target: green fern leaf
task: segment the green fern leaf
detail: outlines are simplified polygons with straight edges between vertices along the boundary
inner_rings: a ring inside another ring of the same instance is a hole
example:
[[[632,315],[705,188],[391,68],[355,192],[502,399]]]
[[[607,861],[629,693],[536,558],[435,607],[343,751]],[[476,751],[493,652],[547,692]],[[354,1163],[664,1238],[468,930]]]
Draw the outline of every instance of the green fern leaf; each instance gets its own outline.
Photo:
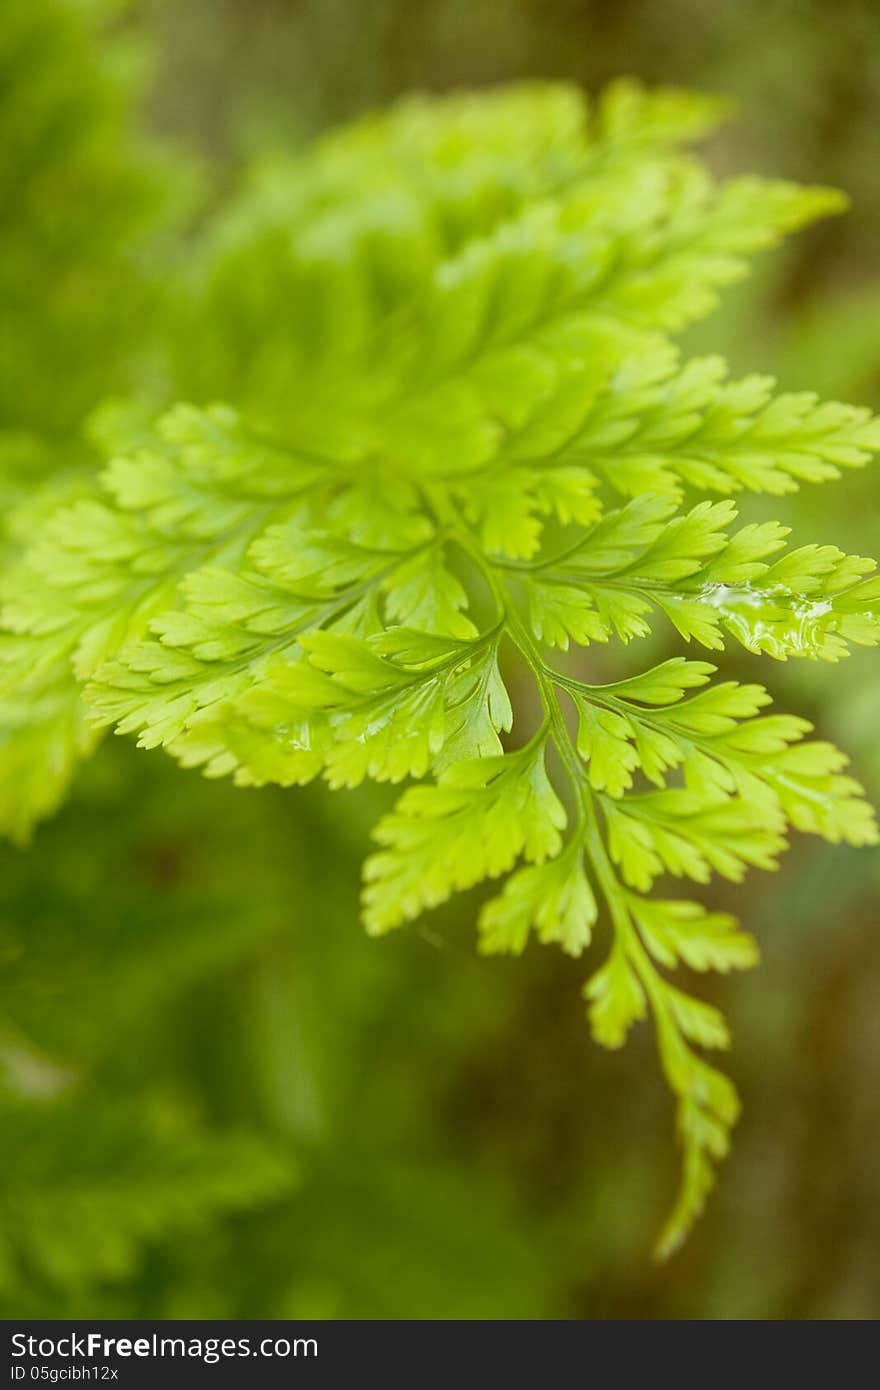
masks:
[[[152,418],[143,408],[103,411],[95,431],[106,466],[57,507],[34,502],[40,533],[4,570],[0,764],[26,789],[21,805],[0,803],[2,826],[17,835],[57,804],[74,762],[90,744],[83,716],[239,785],[416,781],[379,822],[362,894],[367,930],[383,934],[466,889],[479,888],[481,949],[522,953],[532,935],[578,958],[604,923],[609,945],[585,987],[593,1035],[612,1048],[649,1017],[677,1109],[683,1185],[658,1249],[669,1254],[701,1211],[739,1109],[733,1085],[701,1055],[729,1044],[722,1015],[671,981],[676,968],[729,971],[754,964],[756,945],[729,915],[651,891],[664,875],[701,883],[775,868],[792,829],[858,845],[877,842],[876,824],[844,757],[795,716],[770,712],[762,685],[711,679],[716,667],[678,655],[607,684],[588,683],[578,648],[636,641],[657,630],[720,654],[731,640],[756,657],[837,660],[880,639],[879,583],[872,562],[825,544],[786,548],[787,528],[772,520],[741,525],[730,493],[788,491],[862,465],[880,446],[879,424],[862,409],[774,391],[765,377],[730,382],[714,357],[682,363],[669,335],[707,313],[754,253],[845,202],[836,192],[744,177],[718,184],[677,145],[709,127],[719,110],[712,101],[621,84],[590,110],[572,88],[545,86],[410,102],[338,133],[249,191],[200,247],[165,349],[168,378],[189,401]]]

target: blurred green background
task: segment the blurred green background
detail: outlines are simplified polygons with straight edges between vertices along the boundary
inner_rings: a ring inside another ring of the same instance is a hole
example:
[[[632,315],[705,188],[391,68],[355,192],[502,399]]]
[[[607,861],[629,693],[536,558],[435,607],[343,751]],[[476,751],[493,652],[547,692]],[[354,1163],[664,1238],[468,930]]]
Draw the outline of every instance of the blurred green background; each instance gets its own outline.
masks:
[[[733,1069],[746,1109],[709,1212],[680,1256],[655,1267],[649,1247],[676,1180],[671,1111],[646,1029],[618,1056],[590,1044],[578,992],[584,967],[533,948],[522,961],[478,958],[473,947],[473,896],[407,933],[370,943],[357,923],[358,866],[383,792],[237,792],[110,739],[80,779],[73,799],[26,852],[0,849],[0,1306],[3,1316],[474,1318],[871,1318],[880,1316],[880,855],[796,844],[777,877],[753,879],[726,897],[759,935],[765,961],[750,977],[710,985],[735,1025]],[[870,0],[391,0],[5,0],[0,18],[0,457],[18,489],[79,457],[82,421],[100,397],[128,389],[185,391],[187,373],[160,344],[196,227],[233,192],[251,159],[295,148],[317,131],[413,88],[438,90],[530,76],[573,79],[592,89],[619,73],[720,92],[735,99],[739,116],[710,146],[712,166],[835,183],[851,193],[855,209],[773,255],[688,344],[728,353],[736,370],[771,370],[785,384],[880,407],[880,198],[876,132],[880,116],[880,8]],[[774,669],[776,697],[842,744],[879,801],[878,670],[869,653],[840,667]],[[876,475],[869,471],[773,506],[805,541],[820,537],[861,553],[880,554]],[[744,655],[725,669],[755,677],[756,661]],[[185,351],[211,350],[190,327]]]

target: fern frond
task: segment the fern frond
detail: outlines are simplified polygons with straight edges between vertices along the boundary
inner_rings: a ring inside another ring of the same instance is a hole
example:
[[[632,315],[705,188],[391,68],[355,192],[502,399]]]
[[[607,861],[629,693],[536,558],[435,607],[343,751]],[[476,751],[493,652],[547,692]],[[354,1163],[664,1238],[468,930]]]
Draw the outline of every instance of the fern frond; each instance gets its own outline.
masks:
[[[56,803],[74,760],[87,746],[77,689],[94,728],[109,726],[240,785],[301,784],[322,774],[333,787],[421,778],[380,821],[365,873],[364,916],[370,933],[387,932],[476,884],[497,884],[478,915],[482,950],[522,952],[531,936],[579,957],[604,918],[611,943],[585,989],[596,1040],[616,1048],[640,1019],[653,1019],[663,1071],[676,1100],[684,1179],[659,1251],[674,1249],[702,1207],[739,1108],[733,1085],[701,1054],[729,1043],[722,1015],[671,982],[675,968],[733,970],[754,964],[757,947],[732,918],[685,899],[649,896],[658,877],[739,882],[750,868],[774,870],[792,829],[858,845],[877,842],[876,824],[844,757],[795,716],[770,713],[762,685],[710,680],[715,666],[677,656],[612,683],[590,684],[573,655],[561,666],[552,651],[644,638],[661,616],[668,633],[720,653],[730,638],[755,656],[836,660],[880,639],[880,587],[872,562],[825,544],[785,548],[787,528],[774,521],[739,525],[731,496],[695,502],[690,493],[783,492],[863,464],[880,446],[879,424],[862,409],[774,391],[765,377],[730,383],[716,358],[682,363],[668,335],[706,313],[754,252],[843,203],[838,193],[749,178],[718,184],[675,145],[701,131],[717,112],[712,101],[617,86],[590,112],[571,89],[542,87],[410,103],[333,136],[247,196],[209,245],[167,349],[169,376],[192,401],[151,419],[143,410],[104,413],[98,432],[107,462],[101,477],[44,518],[36,542],[4,574],[1,758],[26,790],[21,805],[0,804],[3,826],[17,835]],[[55,769],[42,784],[29,759]]]

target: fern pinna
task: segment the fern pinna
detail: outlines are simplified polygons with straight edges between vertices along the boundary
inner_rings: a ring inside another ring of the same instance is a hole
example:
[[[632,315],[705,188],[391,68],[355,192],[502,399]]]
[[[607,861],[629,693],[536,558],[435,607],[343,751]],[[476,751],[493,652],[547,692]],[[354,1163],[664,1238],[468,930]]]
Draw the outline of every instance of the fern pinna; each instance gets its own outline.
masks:
[[[844,203],[838,192],[746,177],[718,183],[680,145],[708,130],[722,109],[712,100],[618,83],[590,110],[576,90],[549,85],[414,101],[325,138],[308,154],[260,179],[195,249],[143,400],[98,411],[91,434],[107,459],[96,483],[78,471],[62,503],[29,498],[16,532],[40,538],[14,548],[4,578],[2,821],[15,839],[58,803],[75,766],[105,725],[240,785],[416,781],[377,825],[362,896],[367,930],[382,934],[483,880],[501,880],[479,911],[480,946],[487,952],[522,952],[531,935],[580,957],[603,918],[600,952],[584,988],[595,1039],[616,1048],[639,1018],[653,1019],[663,1071],[676,1100],[684,1177],[658,1250],[674,1250],[701,1209],[739,1108],[734,1086],[703,1054],[729,1043],[721,1013],[671,981],[676,968],[729,971],[754,964],[756,945],[733,918],[654,883],[663,878],[740,880],[749,867],[774,869],[790,828],[858,845],[876,842],[874,820],[840,754],[793,714],[768,714],[764,687],[721,679],[705,659],[621,660],[618,680],[598,682],[582,649],[671,631],[693,648],[834,661],[880,636],[880,584],[869,561],[824,544],[791,548],[777,522],[739,523],[733,493],[784,493],[862,464],[880,445],[880,426],[865,410],[775,391],[765,376],[730,380],[718,358],[683,360],[670,337],[713,308],[720,288],[744,274],[746,256]]]

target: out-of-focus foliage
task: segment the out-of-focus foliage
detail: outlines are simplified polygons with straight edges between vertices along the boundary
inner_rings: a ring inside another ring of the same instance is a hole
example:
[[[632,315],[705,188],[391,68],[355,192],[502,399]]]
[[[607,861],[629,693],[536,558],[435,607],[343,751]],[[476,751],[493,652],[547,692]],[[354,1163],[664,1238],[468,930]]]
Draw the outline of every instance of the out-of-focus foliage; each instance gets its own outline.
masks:
[[[158,234],[160,213],[170,204],[168,172],[153,147],[134,128],[132,113],[136,53],[117,40],[97,46],[98,5],[56,0],[8,0],[0,26],[0,119],[4,133],[0,155],[0,204],[4,208],[0,278],[0,439],[6,457],[10,433],[28,432],[66,441],[98,399],[131,384],[132,353],[141,354],[148,344],[149,319],[155,294],[148,257],[150,237]]]
[[[0,559],[12,564],[24,537],[33,538],[61,497],[76,496],[95,466],[82,434],[83,420],[101,398],[144,381],[164,293],[156,253],[185,188],[182,171],[138,131],[135,114],[140,49],[126,45],[109,27],[109,7],[89,0],[9,0],[0,18],[0,203],[3,209],[0,281]],[[47,814],[59,803],[77,759],[94,741],[64,683],[44,666],[35,689],[25,695],[4,679],[0,685],[0,815],[8,824],[25,825],[27,803]]]
[[[880,964],[869,928],[875,860],[803,859],[772,892],[717,906],[745,910],[763,943],[764,975],[732,1010],[740,1041],[737,1075],[751,1108],[729,1188],[682,1262],[661,1274],[642,1263],[644,1232],[669,1180],[659,1139],[662,1105],[644,1049],[611,1068],[583,1049],[569,970],[536,957],[525,972],[469,958],[465,912],[446,910],[435,935],[371,945],[358,936],[351,890],[359,841],[378,803],[358,792],[347,828],[318,795],[298,809],[271,793],[231,793],[107,749],[63,818],[40,835],[33,862],[4,854],[7,982],[4,997],[10,1195],[27,1166],[31,1195],[51,1187],[81,1193],[99,1254],[80,1271],[66,1259],[63,1229],[53,1251],[9,1225],[5,1305],[12,1311],[391,1316],[861,1316],[876,1313],[876,1036],[871,992]],[[747,121],[716,157],[721,167],[761,166],[843,184],[856,196],[857,214],[775,264],[723,329],[735,366],[777,371],[786,387],[877,403],[870,292],[871,190],[864,153],[877,98],[870,64],[854,62],[872,31],[871,6],[837,6],[830,26],[818,6],[736,4],[719,17],[689,3],[614,6],[429,4],[416,31],[409,6],[329,4],[186,4],[143,11],[159,53],[151,119],[166,132],[201,135],[215,156],[277,144],[415,84],[540,74],[597,82],[624,69],[737,94]],[[81,411],[133,370],[146,394],[168,394],[198,340],[199,283],[179,295],[182,316],[162,379],[107,338],[82,363]],[[851,662],[845,701],[827,683],[788,667],[775,684],[828,732],[871,754],[871,669]],[[820,538],[832,522],[845,548],[870,553],[872,479],[865,473],[851,514],[843,490],[823,490]],[[107,1214],[91,1198],[94,1174],[112,1170],[131,1195],[131,1229],[106,1236]],[[202,1167],[204,1208],[182,1220],[171,1187],[183,1194]],[[149,1192],[142,1180],[144,1154],[177,1157]],[[810,502],[780,512],[813,539]],[[102,1118],[125,1097],[121,1136]],[[589,680],[610,679],[606,659],[590,656]],[[213,367],[186,389],[210,392]],[[230,102],[228,75],[234,53],[238,87]],[[241,381],[249,363],[226,360]]]

